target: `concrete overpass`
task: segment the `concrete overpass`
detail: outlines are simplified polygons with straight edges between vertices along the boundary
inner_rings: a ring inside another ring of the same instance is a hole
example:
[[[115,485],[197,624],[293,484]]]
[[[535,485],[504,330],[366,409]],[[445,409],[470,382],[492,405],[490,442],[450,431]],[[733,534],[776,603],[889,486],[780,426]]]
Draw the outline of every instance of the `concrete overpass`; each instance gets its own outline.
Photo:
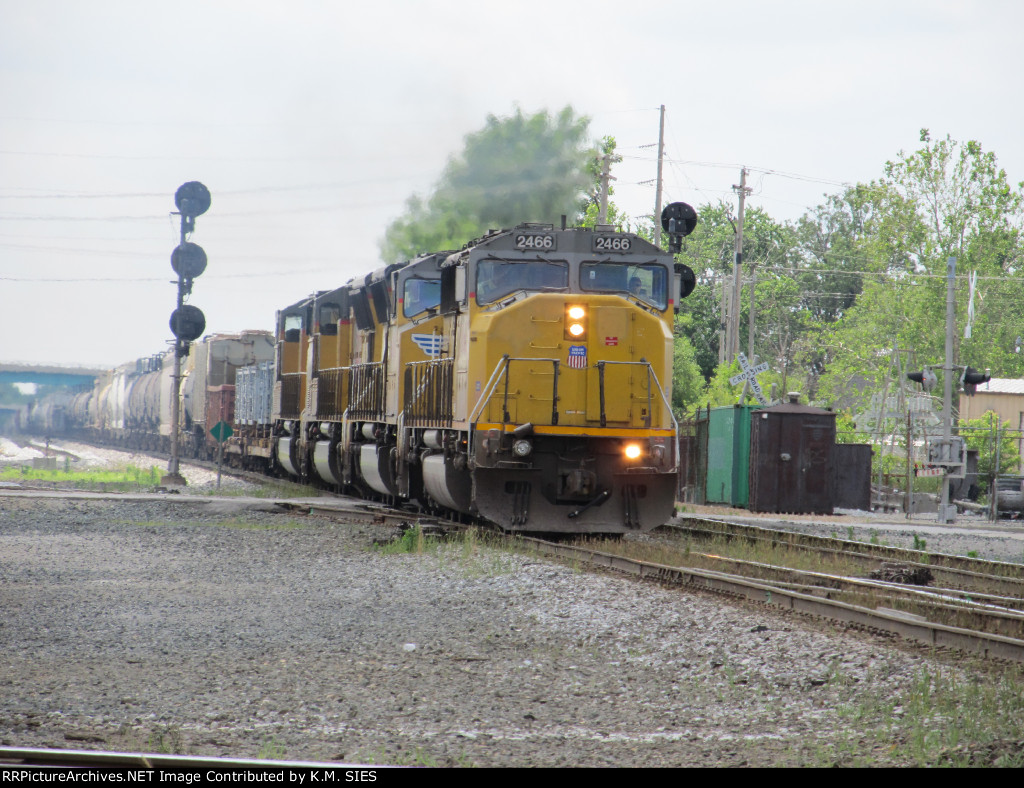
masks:
[[[38,385],[77,387],[87,385],[91,386],[99,375],[103,373],[105,369],[72,366],[50,365],[37,365],[21,363],[0,362],[0,383],[32,383]]]

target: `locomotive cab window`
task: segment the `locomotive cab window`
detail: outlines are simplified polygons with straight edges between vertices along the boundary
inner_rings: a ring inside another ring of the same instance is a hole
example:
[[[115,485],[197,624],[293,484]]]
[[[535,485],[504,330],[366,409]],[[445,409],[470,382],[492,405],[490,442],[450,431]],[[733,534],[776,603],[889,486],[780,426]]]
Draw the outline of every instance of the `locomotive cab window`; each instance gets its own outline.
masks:
[[[517,262],[498,260],[483,260],[478,263],[476,271],[477,276],[476,295],[478,304],[487,304],[518,291],[541,291],[562,290],[568,288],[568,263],[536,260]]]
[[[632,297],[659,310],[663,310],[667,307],[668,284],[669,280],[667,268],[663,265],[651,264],[634,265],[619,263],[583,263],[580,272],[581,289],[588,292],[619,293]]]
[[[338,332],[338,324],[341,318],[341,310],[340,305],[333,303],[320,304],[318,317],[319,333],[325,336],[336,336]]]
[[[420,314],[428,309],[439,307],[441,300],[441,283],[439,279],[424,279],[412,277],[405,281],[403,292],[403,305],[404,315],[410,318]]]
[[[302,315],[287,315],[283,317],[283,326],[284,340],[287,342],[299,342],[303,331],[303,320]]]

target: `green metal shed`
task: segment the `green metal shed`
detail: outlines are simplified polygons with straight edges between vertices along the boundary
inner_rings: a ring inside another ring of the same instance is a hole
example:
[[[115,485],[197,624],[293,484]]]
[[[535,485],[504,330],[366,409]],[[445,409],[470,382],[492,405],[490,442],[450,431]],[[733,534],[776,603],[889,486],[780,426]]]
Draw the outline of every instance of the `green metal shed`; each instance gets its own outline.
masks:
[[[703,501],[697,502],[711,504],[718,503],[734,506],[747,507],[749,502],[749,485],[751,414],[762,406],[737,405],[728,407],[710,408],[697,413],[697,450],[707,458],[698,458],[698,467],[703,466],[706,470],[703,487]]]

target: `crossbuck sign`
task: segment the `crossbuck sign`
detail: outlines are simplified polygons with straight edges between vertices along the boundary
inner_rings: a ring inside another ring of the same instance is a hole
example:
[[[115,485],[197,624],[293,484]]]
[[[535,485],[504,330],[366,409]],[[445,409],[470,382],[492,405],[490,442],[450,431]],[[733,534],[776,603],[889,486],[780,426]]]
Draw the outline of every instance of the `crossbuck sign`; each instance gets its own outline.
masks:
[[[751,367],[745,355],[742,352],[738,354],[737,359],[741,368],[741,373],[730,378],[730,384],[735,385],[745,381],[749,386],[757,400],[761,405],[766,407],[770,404],[768,400],[764,395],[756,378],[756,374],[769,370],[769,364],[764,362],[755,366]]]

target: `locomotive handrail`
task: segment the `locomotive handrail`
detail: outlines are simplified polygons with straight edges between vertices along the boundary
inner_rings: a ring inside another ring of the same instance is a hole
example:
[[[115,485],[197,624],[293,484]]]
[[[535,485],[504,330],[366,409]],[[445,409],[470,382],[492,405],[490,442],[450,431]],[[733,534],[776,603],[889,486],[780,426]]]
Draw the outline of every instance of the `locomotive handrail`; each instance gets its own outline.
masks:
[[[419,427],[425,422],[440,422],[449,427],[453,418],[451,389],[454,357],[415,362],[408,362],[405,366],[406,404],[400,413],[408,415],[410,420]]]
[[[509,423],[511,419],[508,410],[508,386],[509,380],[508,369],[512,361],[550,362],[554,368],[552,418],[552,424],[557,426],[558,420],[557,391],[560,360],[551,358],[529,357],[511,357],[505,353],[497,364],[482,394],[470,415],[469,419],[470,425],[474,424],[485,404],[489,402],[502,372],[504,372],[505,387],[502,410],[503,423]]]
[[[678,442],[679,424],[661,385],[657,375],[654,371],[650,362],[643,358],[639,362],[625,361],[602,361],[597,363],[599,370],[600,399],[601,409],[601,426],[606,426],[604,399],[603,365],[607,364],[630,365],[645,365],[648,372],[648,406],[645,421],[645,427],[651,430],[651,380],[657,385],[662,403],[670,417],[672,421],[673,431]],[[671,471],[676,472],[679,467],[678,448],[673,448],[672,455],[675,459]]]
[[[350,365],[349,392],[349,400],[346,412],[359,419],[374,419],[382,416],[384,408],[384,375],[385,369],[384,362],[368,362],[360,364]]]
[[[644,425],[646,429],[651,429],[651,415],[652,411],[651,386],[652,377],[659,389],[662,401],[671,417],[676,432],[678,433],[678,423],[672,411],[656,374],[653,370],[652,365],[646,359],[642,358],[639,362],[629,361],[599,361],[594,365],[598,368],[599,378],[600,422],[602,427],[606,426],[604,379],[604,365],[642,365],[646,367],[648,375],[647,395],[648,405]]]
[[[652,380],[658,388],[662,403],[664,406],[672,421],[674,431],[678,436],[679,430],[678,422],[658,378],[650,362],[643,358],[639,362],[623,361],[606,361],[598,362],[598,364],[641,365],[646,366],[648,373],[648,403],[647,416],[645,422],[646,428],[651,429],[651,389],[650,384]]]
[[[552,425],[558,424],[557,401],[557,391],[560,359],[529,357],[511,357],[505,354],[497,363],[489,379],[468,420],[471,425],[475,423],[483,409],[493,396],[497,384],[503,373],[505,380],[505,390],[503,400],[503,422],[507,424],[511,420],[508,411],[508,371],[511,361],[551,362],[554,366]],[[600,423],[602,427],[607,426],[605,409],[604,366],[609,365],[632,365],[645,367],[648,374],[647,396],[648,404],[644,427],[651,430],[652,396],[651,381],[657,386],[662,403],[671,419],[674,431],[678,434],[678,422],[672,410],[659,379],[650,362],[645,359],[638,361],[600,361],[595,364],[599,374]]]
[[[480,397],[470,414],[469,420],[470,438],[470,446],[473,446],[472,433],[476,429],[475,425],[485,406],[491,399],[503,373],[505,378],[505,389],[502,407],[503,424],[511,421],[508,409],[508,372],[511,361],[552,362],[554,367],[552,424],[557,424],[557,390],[560,359],[525,357],[514,358],[505,354],[497,363]],[[593,365],[597,368],[599,378],[600,420],[601,427],[607,427],[605,408],[604,370],[605,365],[628,365],[643,366],[647,369],[648,377],[647,395],[648,405],[645,420],[645,429],[651,429],[652,399],[651,383],[657,386],[662,403],[671,420],[673,432],[677,437],[679,433],[679,425],[658,377],[650,362],[643,358],[639,361],[601,361]],[[677,451],[673,450],[673,454],[676,458],[673,469],[678,470]]]

